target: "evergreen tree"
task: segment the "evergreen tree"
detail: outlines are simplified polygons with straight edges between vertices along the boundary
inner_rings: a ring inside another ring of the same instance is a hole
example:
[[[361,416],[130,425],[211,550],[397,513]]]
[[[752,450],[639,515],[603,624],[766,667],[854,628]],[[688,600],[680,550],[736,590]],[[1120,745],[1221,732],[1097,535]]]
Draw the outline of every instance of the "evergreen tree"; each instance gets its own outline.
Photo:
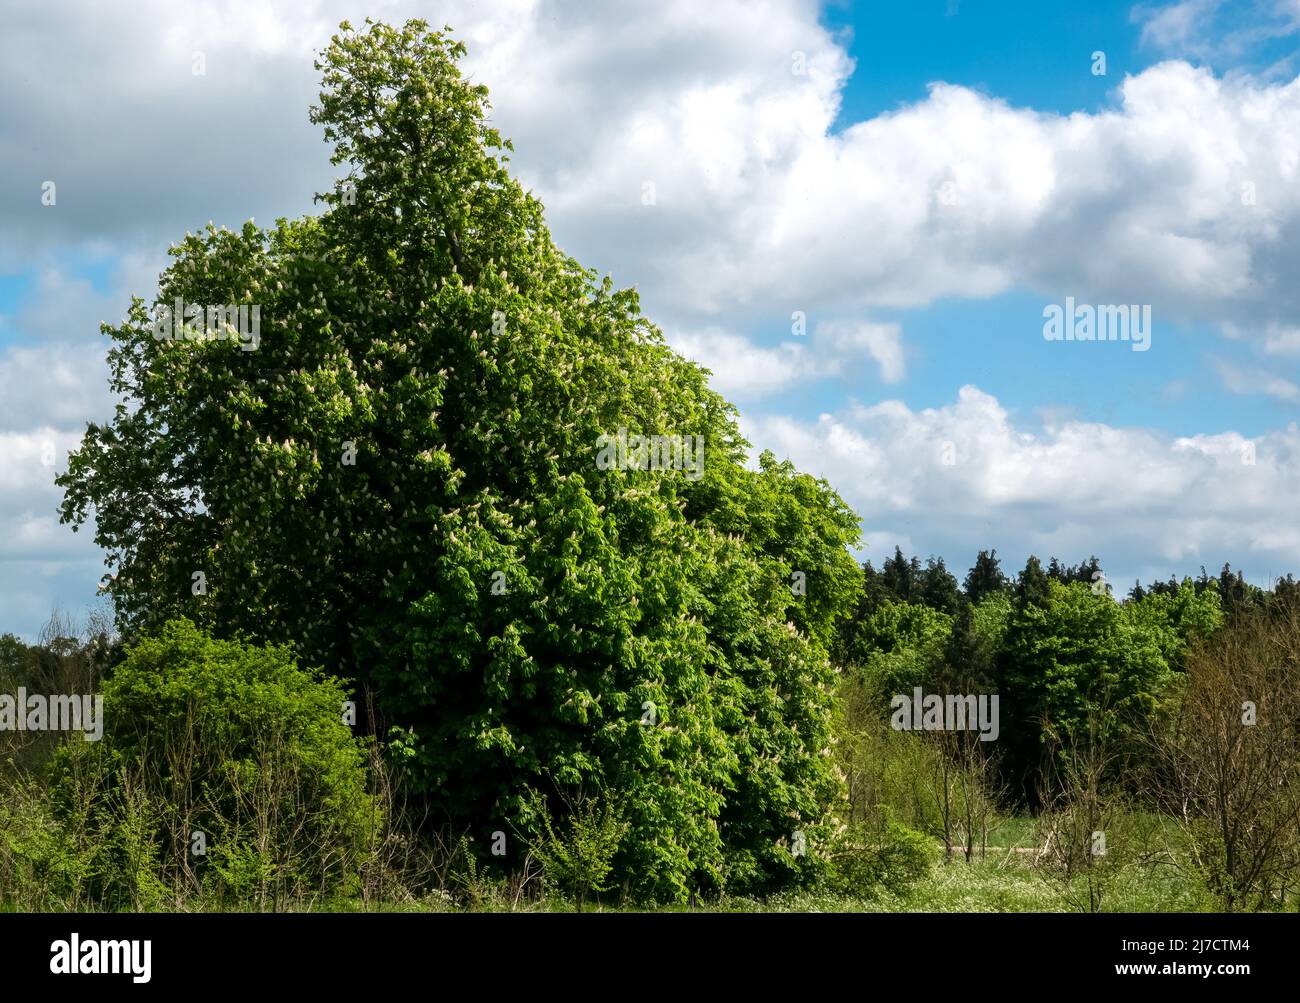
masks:
[[[966,576],[963,586],[967,600],[973,604],[977,604],[987,596],[1005,591],[1009,585],[1007,579],[1001,568],[995,549],[991,551],[980,550],[975,563]]]
[[[997,681],[996,672],[997,644],[977,629],[975,605],[963,600],[960,604],[944,654],[945,682],[951,692],[966,693],[996,692]]]
[[[957,613],[962,597],[955,577],[948,572],[942,558],[930,557],[920,577],[919,600],[931,608],[952,615]]]
[[[904,557],[900,548],[896,546],[894,555],[885,561],[881,573],[881,583],[890,596],[899,602],[911,602],[919,592],[919,581],[921,573],[920,559],[914,556],[910,560]]]
[[[1032,554],[1028,559],[1024,568],[1018,577],[1015,591],[1018,607],[1035,606],[1042,607],[1046,606],[1050,593],[1049,585],[1052,579],[1043,569],[1040,560]]]

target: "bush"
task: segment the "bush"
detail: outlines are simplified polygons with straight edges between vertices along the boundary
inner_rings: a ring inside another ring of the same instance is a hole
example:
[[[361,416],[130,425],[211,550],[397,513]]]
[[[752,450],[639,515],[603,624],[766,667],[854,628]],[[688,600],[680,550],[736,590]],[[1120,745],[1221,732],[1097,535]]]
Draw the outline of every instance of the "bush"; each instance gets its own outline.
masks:
[[[862,823],[847,827],[835,840],[829,855],[830,869],[829,883],[834,891],[840,894],[866,898],[875,897],[881,890],[900,896],[929,874],[938,854],[938,848],[932,839],[886,816],[882,825],[872,826]]]
[[[383,819],[376,799],[368,793],[365,750],[341,721],[345,693],[339,682],[299,668],[288,649],[212,639],[183,619],[135,645],[104,685],[104,737],[99,743],[73,741],[59,750],[52,764],[52,800],[64,823],[87,811],[97,840],[96,897],[103,902],[145,904],[160,898],[159,879],[178,896],[200,891],[222,901],[263,906],[287,896],[354,894]]]
[[[41,784],[34,778],[15,770],[11,760],[0,765],[0,909],[15,909],[27,912],[76,909],[84,905],[83,895],[95,870],[97,840],[76,838],[82,830],[76,819],[66,820],[57,817]]]
[[[564,894],[572,896],[579,908],[588,898],[611,889],[610,876],[620,844],[630,828],[610,796],[581,798],[565,805],[568,810],[567,825],[558,833],[545,800],[534,791],[529,800],[529,812],[538,834],[529,842],[532,852],[541,864],[545,883]]]

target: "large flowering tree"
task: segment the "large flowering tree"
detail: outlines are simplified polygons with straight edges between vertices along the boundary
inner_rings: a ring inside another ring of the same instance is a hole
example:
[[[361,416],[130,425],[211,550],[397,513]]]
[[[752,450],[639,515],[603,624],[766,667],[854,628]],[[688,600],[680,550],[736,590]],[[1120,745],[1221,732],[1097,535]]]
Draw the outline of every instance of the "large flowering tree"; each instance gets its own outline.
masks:
[[[815,832],[837,790],[828,755],[832,624],[855,598],[859,573],[845,546],[857,538],[857,520],[830,487],[765,454],[752,470],[730,405],[708,387],[706,371],[674,354],[640,312],[635,292],[616,289],[553,245],[539,203],[507,173],[509,145],[487,123],[487,93],[458,72],[462,45],[416,21],[398,29],[369,21],[361,31],[344,24],[320,58],[324,90],[313,112],[347,172],[317,217],[189,235],[175,248],[155,305],[135,300],[124,323],[110,327],[112,383],[124,400],[109,423],[90,425],[64,476],[63,518],[78,526],[91,515],[111,571],[105,583],[128,635],[183,614],[221,632],[295,644],[306,659],[358,682],[405,772],[452,824],[482,835],[521,821],[529,786],[564,801],[599,788],[613,793],[628,825],[617,859],[618,879],[646,898],[679,899],[698,889],[764,890],[807,874],[810,860],[791,854],[793,832]],[[158,337],[160,306],[186,304],[258,307],[258,338]],[[600,443],[624,429],[634,436],[702,436],[702,468],[649,462],[645,450],[597,464]]]

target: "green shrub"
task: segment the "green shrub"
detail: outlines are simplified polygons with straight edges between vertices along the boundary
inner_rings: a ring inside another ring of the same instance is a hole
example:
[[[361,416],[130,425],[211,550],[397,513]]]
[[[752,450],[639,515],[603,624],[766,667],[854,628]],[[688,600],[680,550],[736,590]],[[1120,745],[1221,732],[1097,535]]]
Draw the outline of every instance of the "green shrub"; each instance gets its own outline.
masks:
[[[872,826],[862,823],[848,827],[833,841],[829,856],[830,872],[828,880],[832,890],[840,894],[871,898],[883,890],[894,895],[902,895],[929,874],[938,854],[938,848],[932,839],[886,816],[882,825]]]
[[[530,848],[542,866],[544,880],[548,886],[572,897],[579,907],[592,896],[611,889],[610,877],[620,845],[629,828],[621,812],[609,796],[579,798],[576,803],[566,804],[569,818],[558,833],[545,799],[533,791],[527,804],[537,834],[530,842]]]
[[[34,778],[14,771],[12,762],[6,762],[0,769],[0,892],[0,908],[33,911],[75,909],[84,904],[83,897],[95,870],[97,840],[84,837],[84,815],[79,819],[65,820],[57,816],[40,782]]]
[[[365,750],[341,721],[345,693],[339,682],[300,668],[288,650],[212,639],[183,619],[135,645],[104,685],[104,737],[98,744],[75,741],[62,747],[54,759],[51,797],[64,821],[87,809],[100,842],[98,877],[97,897],[106,902],[156,902],[161,880],[179,895],[200,891],[222,901],[261,906],[287,896],[353,894],[383,819],[377,800],[368,793]]]

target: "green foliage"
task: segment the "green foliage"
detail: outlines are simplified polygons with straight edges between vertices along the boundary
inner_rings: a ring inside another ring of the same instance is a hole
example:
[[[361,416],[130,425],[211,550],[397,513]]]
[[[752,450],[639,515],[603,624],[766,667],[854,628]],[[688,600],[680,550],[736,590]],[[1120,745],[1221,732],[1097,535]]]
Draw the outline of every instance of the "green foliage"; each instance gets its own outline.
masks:
[[[980,638],[994,650],[1001,647],[1013,610],[1012,600],[1004,593],[993,593],[977,603],[972,604],[971,609],[974,628]]]
[[[860,665],[863,677],[887,707],[890,695],[897,693],[911,693],[914,686],[923,686],[936,676],[942,664],[952,628],[952,617],[922,605],[885,599],[866,619],[855,625],[845,647],[845,658]]]
[[[945,692],[991,693],[997,690],[996,662],[1012,612],[1012,602],[1004,593],[992,593],[977,604],[963,603],[954,619],[944,652],[942,669],[938,673]]]
[[[27,645],[14,635],[10,633],[0,634],[0,681],[6,684],[11,680],[16,679],[20,673],[28,649]]]
[[[580,908],[585,901],[612,888],[611,876],[619,847],[629,828],[618,805],[608,796],[585,797],[567,805],[569,811],[567,819],[558,832],[546,799],[531,791],[528,801],[531,826],[537,834],[530,843],[531,850],[542,866],[544,879],[547,885],[573,897]]]
[[[212,639],[184,620],[167,624],[158,636],[141,639],[103,685],[105,732],[100,743],[73,742],[60,748],[51,767],[51,798],[63,822],[87,812],[88,827],[101,834],[96,896],[105,901],[157,899],[157,875],[175,889],[189,885],[226,900],[263,904],[294,893],[346,894],[358,891],[358,876],[383,817],[368,790],[364,750],[341,720],[344,691],[338,682],[300,668],[287,650]],[[195,833],[201,833],[206,855],[193,854]]]
[[[953,607],[945,589],[924,589],[926,578],[943,581],[942,567],[932,560],[926,569],[897,550],[878,574],[867,564],[857,610],[840,628],[835,653],[845,664],[854,665],[877,702],[884,706],[892,693],[910,693],[916,686],[940,692],[999,693],[1003,723],[998,772],[1017,798],[1033,804],[1052,794],[1053,757],[1067,756],[1072,742],[1084,739],[1095,719],[1098,738],[1112,745],[1115,771],[1129,777],[1131,789],[1138,789],[1140,772],[1153,769],[1150,734],[1168,727],[1179,698],[1189,647],[1215,635],[1225,621],[1215,580],[1159,586],[1120,605],[1097,583],[1104,580],[1096,557],[1071,568],[1053,559],[1047,571],[1036,558],[1029,558],[1014,590],[1008,590],[994,555],[982,551],[966,582],[967,597]]]
[[[859,643],[874,651],[890,652],[900,648],[915,648],[925,656],[938,657],[951,626],[951,617],[923,605],[885,601],[862,626],[858,634]]]
[[[65,826],[52,810],[44,784],[37,778],[12,772],[12,763],[5,763],[0,801],[0,906],[27,911],[39,911],[77,908],[85,903],[85,890],[95,873],[101,839],[85,837],[84,816]]]
[[[1185,671],[1189,647],[1211,638],[1224,624],[1224,615],[1217,588],[1212,586],[1198,593],[1191,578],[1185,578],[1176,592],[1149,592],[1143,598],[1126,602],[1121,609],[1133,632],[1150,639],[1159,649],[1161,656],[1169,667],[1177,671]]]
[[[845,800],[838,814],[848,827],[861,824],[880,825],[885,817],[897,819],[910,827],[937,836],[943,828],[929,780],[942,765],[940,750],[915,734],[893,730],[887,722],[878,691],[867,682],[846,673],[839,690],[837,704],[835,756],[837,768],[845,779]]]
[[[1161,793],[1168,812],[1181,821],[1189,853],[1202,877],[1228,912],[1241,908],[1282,908],[1300,884],[1300,608],[1284,605],[1272,608],[1239,609],[1211,642],[1195,646],[1189,654],[1187,677],[1174,723],[1162,736],[1166,782]]]
[[[247,353],[235,342],[156,342],[145,302],[134,300],[125,324],[108,328],[113,387],[128,399],[108,424],[91,425],[62,478],[64,519],[79,525],[94,508],[97,538],[115,575],[106,583],[125,631],[148,629],[183,614],[223,635],[293,644],[306,660],[368,687],[382,732],[395,740],[407,778],[457,827],[520,818],[523,790],[549,776],[569,790],[585,785],[616,791],[629,812],[620,864],[642,897],[681,901],[694,890],[764,890],[798,878],[779,843],[793,828],[822,819],[837,790],[827,759],[835,621],[854,600],[861,575],[845,548],[858,537],[857,519],[829,487],[766,455],[750,470],[731,406],[708,387],[706,371],[672,353],[629,290],[618,291],[553,246],[538,203],[507,172],[509,144],[489,126],[486,93],[459,72],[462,45],[416,21],[399,28],[369,23],[359,32],[346,24],[320,57],[324,89],[313,113],[350,176],[323,197],[322,217],[186,236],[161,280],[159,302],[260,305],[260,348]],[[703,471],[598,468],[598,441],[625,428],[633,435],[697,435],[704,444]],[[803,595],[791,589],[795,571],[807,576]],[[640,723],[649,704],[658,723]]]
[[[115,656],[116,648],[103,633],[88,631],[86,637],[76,637],[70,624],[62,617],[55,615],[43,629],[38,643],[28,645],[11,635],[0,636],[0,692],[14,698],[21,686],[32,694],[84,694],[98,690],[100,677]],[[51,731],[20,731],[8,729],[0,731],[0,758],[11,757],[15,768],[23,770],[39,769],[48,760],[54,749],[63,739],[59,733]]]
[[[1008,581],[1000,566],[995,549],[991,551],[980,550],[975,562],[962,584],[967,600],[974,604],[981,603],[985,598],[1006,593],[1009,585]]]
[[[890,819],[874,847],[877,874],[876,882],[889,891],[898,894],[927,876],[937,857],[937,848],[931,839]]]
[[[938,856],[938,849],[932,838],[901,824],[886,814],[881,825],[858,823],[848,827],[837,836],[830,851],[830,886],[836,893],[867,898],[874,897],[882,891],[895,895],[905,894],[910,888],[929,874]]]
[[[1044,772],[1053,772],[1045,756],[1068,756],[1073,743],[1085,740],[1134,745],[1172,679],[1162,644],[1169,637],[1152,629],[1149,619],[1129,613],[1106,593],[1096,594],[1090,586],[1077,581],[1067,586],[1049,578],[1038,602],[1020,602],[1008,626],[998,665],[1008,769],[1015,782],[1028,794]],[[1056,743],[1057,752],[1048,753],[1048,739]]]
[[[462,835],[457,842],[448,870],[448,883],[454,898],[467,909],[476,910],[485,908],[502,894],[502,883],[498,875],[496,881],[481,868],[476,854],[467,835]]]

